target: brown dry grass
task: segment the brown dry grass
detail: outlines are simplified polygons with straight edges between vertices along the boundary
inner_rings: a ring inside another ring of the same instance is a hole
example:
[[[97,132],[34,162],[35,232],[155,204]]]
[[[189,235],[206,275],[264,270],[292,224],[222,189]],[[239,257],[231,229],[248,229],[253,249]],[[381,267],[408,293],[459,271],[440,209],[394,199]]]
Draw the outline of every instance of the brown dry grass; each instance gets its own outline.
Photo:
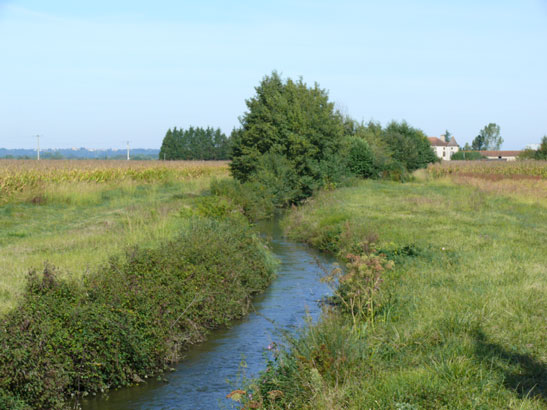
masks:
[[[529,160],[525,161],[447,161],[440,163],[430,165],[426,172],[433,177],[440,177],[457,174],[476,175],[488,175],[492,178],[501,177],[501,178],[512,177],[524,179],[527,177],[533,177],[541,179],[547,179],[547,161],[542,161]]]
[[[472,186],[482,191],[498,195],[508,196],[522,202],[529,202],[547,206],[547,180],[543,179],[507,178],[496,178],[482,177],[479,175],[468,176],[470,175],[454,175],[449,178],[457,184]]]

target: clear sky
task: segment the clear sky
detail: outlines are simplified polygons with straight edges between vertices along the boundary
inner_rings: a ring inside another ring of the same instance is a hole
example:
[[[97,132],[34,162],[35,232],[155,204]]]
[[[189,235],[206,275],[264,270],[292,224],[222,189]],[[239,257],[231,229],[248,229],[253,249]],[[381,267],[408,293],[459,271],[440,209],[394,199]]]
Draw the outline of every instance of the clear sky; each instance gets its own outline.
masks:
[[[547,132],[547,0],[415,0],[360,1],[354,0],[263,1],[219,0],[183,1],[98,0],[88,1],[0,0],[0,148],[34,148],[34,134],[42,134],[42,147],[123,148],[127,139],[133,147],[158,148],[168,127],[213,126],[229,133],[245,110],[245,99],[250,97],[262,77],[275,69],[289,77],[302,76],[307,83],[318,82],[346,113],[359,120],[385,122],[404,119],[434,137],[448,129],[461,145],[472,140],[489,121],[500,125],[505,149],[519,149],[530,143],[538,143]]]

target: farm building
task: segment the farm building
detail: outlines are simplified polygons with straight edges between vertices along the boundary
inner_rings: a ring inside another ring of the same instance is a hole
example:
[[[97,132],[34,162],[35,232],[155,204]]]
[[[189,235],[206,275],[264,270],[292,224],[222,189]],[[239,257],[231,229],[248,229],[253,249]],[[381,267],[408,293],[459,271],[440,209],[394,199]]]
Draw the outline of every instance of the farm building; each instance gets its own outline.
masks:
[[[449,142],[446,142],[445,135],[441,135],[440,138],[434,137],[429,137],[428,139],[437,157],[443,160],[451,160],[452,155],[459,151],[459,147],[455,139],[456,138],[451,138]]]
[[[522,151],[479,151],[481,155],[485,157],[490,160],[496,160],[515,161],[518,156],[521,152]]]

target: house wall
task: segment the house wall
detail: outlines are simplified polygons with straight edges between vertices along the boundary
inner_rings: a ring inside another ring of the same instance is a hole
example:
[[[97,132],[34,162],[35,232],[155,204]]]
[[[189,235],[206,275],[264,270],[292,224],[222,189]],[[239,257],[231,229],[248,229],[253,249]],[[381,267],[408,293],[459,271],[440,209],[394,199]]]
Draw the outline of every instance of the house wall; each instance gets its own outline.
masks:
[[[451,160],[452,155],[457,152],[459,151],[459,147],[455,146],[432,146],[433,149],[438,158],[442,159],[443,160]]]

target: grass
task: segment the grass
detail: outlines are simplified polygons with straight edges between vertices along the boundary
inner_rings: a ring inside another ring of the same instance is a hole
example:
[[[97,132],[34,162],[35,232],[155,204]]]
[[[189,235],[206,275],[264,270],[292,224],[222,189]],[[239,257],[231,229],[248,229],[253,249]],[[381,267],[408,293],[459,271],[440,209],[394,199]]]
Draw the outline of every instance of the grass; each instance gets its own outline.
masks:
[[[338,309],[324,316],[322,323],[310,329],[291,344],[289,351],[280,353],[277,359],[254,385],[255,403],[265,408],[323,408],[450,409],[505,408],[532,409],[547,408],[547,210],[539,204],[523,202],[484,192],[474,187],[458,185],[446,180],[432,180],[405,184],[371,181],[362,182],[357,186],[322,193],[289,215],[285,224],[289,236],[324,250],[340,253],[342,257],[356,249],[375,248],[394,262],[394,268],[383,272],[374,316],[366,316],[356,325]],[[275,390],[283,391],[273,400],[268,393]]]
[[[94,182],[48,182],[39,187],[29,186],[0,207],[0,308],[0,314],[9,311],[20,297],[29,269],[42,269],[45,261],[58,267],[60,277],[82,278],[87,271],[108,259],[110,255],[122,253],[128,246],[150,244],[171,236],[182,227],[187,219],[181,217],[180,209],[192,205],[193,200],[208,188],[213,177],[227,175],[227,169],[216,164],[211,164],[211,170],[193,178],[170,179],[151,182],[136,181],[131,179],[98,183]],[[77,166],[81,161],[60,161],[66,165]],[[91,166],[91,162],[83,161],[80,166],[83,171]],[[181,170],[184,166],[180,161],[177,165]],[[147,161],[152,168],[157,166]]]

